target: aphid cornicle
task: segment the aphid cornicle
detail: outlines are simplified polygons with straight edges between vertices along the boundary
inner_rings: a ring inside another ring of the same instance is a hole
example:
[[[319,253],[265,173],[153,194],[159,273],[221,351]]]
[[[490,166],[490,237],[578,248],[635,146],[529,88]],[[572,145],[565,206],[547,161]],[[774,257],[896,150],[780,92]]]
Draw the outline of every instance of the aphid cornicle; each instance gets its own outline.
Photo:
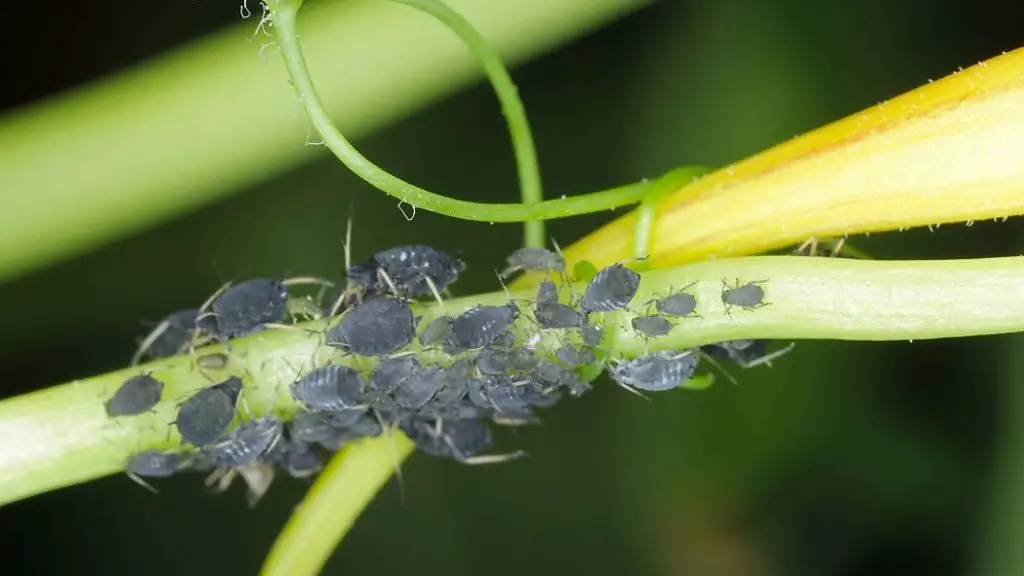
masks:
[[[283,423],[278,419],[272,416],[266,416],[249,422],[242,423],[230,433],[227,439],[213,444],[206,448],[218,466],[228,468],[233,468],[247,465],[261,458],[268,453],[281,438],[283,431]]]
[[[338,411],[350,409],[360,404],[365,387],[365,381],[359,373],[348,366],[336,365],[327,365],[313,370],[295,382],[291,384],[291,392],[296,401],[310,409],[329,411]]]
[[[105,410],[108,417],[132,416],[142,414],[153,409],[160,400],[164,386],[162,382],[147,374],[141,374],[132,377],[125,381],[105,404]]]
[[[400,350],[412,342],[415,336],[416,320],[409,305],[400,299],[387,296],[382,296],[365,301],[346,311],[338,324],[326,332],[326,344],[362,356],[384,356]]]
[[[563,272],[565,268],[565,261],[562,255],[540,247],[524,247],[515,251],[507,257],[507,268],[501,272],[501,277],[506,277],[515,272],[521,270],[539,272]]]
[[[519,316],[519,310],[514,301],[502,306],[489,306],[483,305],[471,308],[454,319],[452,326],[452,331],[446,343],[446,348],[451,351],[469,350],[483,347],[490,344],[507,330]]]
[[[209,445],[222,437],[234,418],[236,407],[243,385],[242,380],[233,376],[220,383],[200,390],[183,402],[179,409],[175,423],[184,441],[198,447]]]
[[[680,290],[663,298],[649,301],[647,304],[653,303],[657,312],[662,315],[681,318],[694,316],[697,308],[697,301],[695,296],[685,291],[697,284],[694,282]]]
[[[397,296],[415,297],[432,296],[435,288],[438,292],[444,291],[447,286],[455,282],[466,267],[464,262],[446,253],[426,245],[405,245],[378,252],[363,262],[349,267],[346,272],[346,277],[352,285],[359,287],[364,294],[387,294],[390,290],[389,281],[398,292]]]
[[[608,312],[622,309],[628,306],[638,291],[641,279],[640,274],[622,265],[617,263],[603,269],[598,272],[589,283],[579,303],[580,309],[587,314],[591,312]]]
[[[700,356],[697,350],[689,350],[682,352],[660,352],[643,355],[631,360],[619,362],[611,365],[610,374],[615,381],[622,385],[641,390],[656,392],[677,388],[692,376],[696,369]]]
[[[731,314],[731,308],[735,306],[739,307],[745,310],[751,310],[768,305],[764,300],[765,294],[760,285],[768,280],[751,281],[741,285],[738,278],[731,288],[725,280],[722,281],[723,289],[722,288],[721,298],[727,314]]]

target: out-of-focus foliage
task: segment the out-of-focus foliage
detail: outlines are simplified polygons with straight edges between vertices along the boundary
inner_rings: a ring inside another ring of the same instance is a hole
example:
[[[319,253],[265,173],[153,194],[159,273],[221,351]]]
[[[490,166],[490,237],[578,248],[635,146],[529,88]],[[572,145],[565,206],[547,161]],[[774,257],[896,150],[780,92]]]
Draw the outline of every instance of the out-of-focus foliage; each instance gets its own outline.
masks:
[[[1003,508],[1010,527],[1020,516],[992,501],[993,472],[1006,469],[1006,496],[1013,502],[1017,453],[1005,423],[1024,419],[1020,396],[1005,393],[1024,378],[1017,337],[922,343],[803,343],[773,367],[738,373],[742,384],[644,402],[610,385],[547,414],[543,426],[502,435],[500,445],[526,449],[532,458],[481,470],[415,455],[404,470],[404,496],[391,484],[366,511],[326,569],[330,572],[473,574],[639,573],[652,574],[965,574],[979,550],[1004,561],[991,574],[1018,573],[1013,541],[981,546],[990,508]],[[596,189],[657,174],[682,163],[723,164],[1023,42],[1020,8],[967,1],[836,4],[789,1],[760,5],[675,1],[662,3],[514,72],[535,130],[548,195]],[[333,159],[325,159],[173,223],[0,288],[4,396],[124,365],[145,319],[200,302],[225,279],[290,272],[337,276],[342,265],[341,239],[350,204],[355,205],[354,255],[413,240],[459,250],[471,266],[460,293],[493,289],[493,270],[518,243],[521,229],[448,220],[422,211],[407,223],[390,200],[347,174]],[[305,487],[300,481],[281,480],[255,512],[246,509],[239,489],[219,498],[205,495],[195,476],[165,481],[156,499],[124,478],[110,478],[12,505],[4,510],[6,560],[14,573],[45,573],[88,568],[107,574],[134,573],[143,564],[149,573],[253,573]],[[4,103],[21,102],[84,80],[236,18],[235,5],[164,3],[162,17],[136,5],[91,4],[48,15],[49,7],[18,4],[2,25],[29,48],[46,45],[54,50],[19,50],[18,74],[5,70]],[[359,143],[366,154],[398,174],[432,189],[487,202],[515,198],[514,169],[502,119],[488,87],[482,84]],[[1022,245],[1019,222],[921,230],[856,241],[878,257],[923,258],[1018,254]],[[597,215],[552,223],[552,235],[564,245],[608,219]],[[128,545],[145,535],[151,546]]]

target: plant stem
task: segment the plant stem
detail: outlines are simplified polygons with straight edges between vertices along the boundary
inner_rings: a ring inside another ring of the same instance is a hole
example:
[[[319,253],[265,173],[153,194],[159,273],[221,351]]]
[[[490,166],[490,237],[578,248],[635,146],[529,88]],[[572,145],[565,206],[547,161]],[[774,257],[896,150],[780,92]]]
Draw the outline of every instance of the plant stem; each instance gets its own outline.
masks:
[[[994,334],[1024,330],[1024,302],[1019,287],[1024,284],[1024,257],[947,261],[884,262],[802,257],[768,256],[702,262],[678,268],[645,272],[635,306],[658,295],[699,280],[693,290],[698,299],[701,318],[682,319],[670,335],[645,342],[628,329],[632,311],[601,315],[613,356],[629,357],[649,351],[687,348],[711,342],[742,338],[876,340],[908,340]],[[58,386],[0,402],[0,504],[117,472],[128,455],[147,448],[170,447],[179,442],[175,431],[167,432],[174,418],[175,402],[208,383],[186,357],[178,357]],[[247,379],[245,399],[253,415],[272,410],[285,417],[297,409],[286,388],[295,377],[296,367],[323,360],[330,351],[319,344],[319,335],[296,330],[271,330],[231,342],[235,360]],[[146,370],[166,383],[164,400],[152,415],[109,421],[101,404],[125,378]],[[725,314],[720,298],[722,279],[763,280],[768,306],[751,311],[733,309],[731,318]],[[445,301],[446,310],[454,314],[474,305],[506,302],[504,291]],[[539,343],[539,350],[552,351],[559,340],[552,336]],[[435,314],[434,305],[422,308],[423,323]],[[323,329],[326,320],[303,325],[312,330]],[[512,293],[517,298],[532,298],[532,290]],[[367,367],[365,360],[354,360],[361,369]],[[228,372],[210,374],[215,381]]]
[[[284,62],[299,100],[324,143],[346,167],[373,186],[409,205],[452,217],[480,222],[527,222],[560,218],[603,211],[637,203],[643,198],[647,185],[640,183],[584,195],[541,202],[539,173],[524,113],[508,115],[510,110],[522,110],[517,97],[512,109],[508,95],[516,90],[496,55],[490,54],[485,61],[485,68],[503,102],[513,136],[524,196],[524,203],[494,204],[471,202],[451,198],[425,190],[388,173],[357,151],[332,122],[317,93],[304,58],[298,36],[296,20],[300,2],[293,0],[276,0],[271,6],[271,17]],[[419,0],[392,0],[425,10],[440,18],[444,15],[446,24],[452,27],[469,43],[469,36],[476,34],[466,21],[453,12],[440,10],[435,2]],[[528,245],[543,245],[543,228],[533,226],[527,234]],[[476,40],[483,41],[477,34]]]

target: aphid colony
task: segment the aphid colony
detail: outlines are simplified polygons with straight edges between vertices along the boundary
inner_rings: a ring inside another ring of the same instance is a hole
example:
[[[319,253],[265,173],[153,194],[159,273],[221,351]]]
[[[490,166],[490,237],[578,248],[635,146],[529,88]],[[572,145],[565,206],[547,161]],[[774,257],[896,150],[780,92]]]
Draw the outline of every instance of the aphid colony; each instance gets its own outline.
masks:
[[[188,353],[201,370],[223,370],[231,364],[230,354],[204,354],[195,347],[285,326],[290,321],[334,316],[323,334],[322,345],[333,351],[330,360],[302,371],[290,385],[291,396],[303,408],[287,423],[270,414],[254,419],[244,407],[245,373],[229,376],[179,401],[174,424],[184,444],[179,452],[144,451],[128,458],[125,469],[133,478],[164,477],[185,470],[212,472],[207,482],[224,490],[237,474],[247,483],[252,504],[265,492],[277,468],[297,478],[318,473],[324,456],[352,441],[400,430],[423,452],[467,463],[498,462],[521,454],[490,454],[492,439],[489,423],[520,425],[537,422],[536,410],[553,406],[565,393],[576,398],[591,389],[579,369],[604,365],[615,382],[631,390],[655,392],[675,389],[692,377],[705,352],[747,367],[766,363],[786,350],[767,355],[767,340],[724,342],[690,350],[649,353],[627,360],[610,359],[602,347],[604,314],[629,309],[640,287],[641,275],[620,263],[597,271],[580,296],[550,280],[552,272],[566,278],[564,257],[541,248],[524,248],[510,255],[502,277],[521,270],[548,274],[531,300],[476,306],[455,315],[442,315],[422,324],[409,305],[414,299],[435,298],[444,310],[442,296],[466,268],[464,262],[428,246],[414,245],[387,249],[347,269],[345,288],[326,298],[331,282],[315,278],[255,279],[224,287],[199,308],[169,314],[143,341],[133,360],[156,359]],[[690,285],[644,304],[645,311],[632,319],[631,328],[645,340],[668,335],[682,319],[697,316],[698,303]],[[110,419],[150,412],[159,403],[165,385],[148,373],[129,378],[104,404]],[[734,307],[750,310],[765,306],[764,281],[729,284],[723,281],[721,299],[727,313]],[[300,284],[321,287],[317,296],[291,296],[289,288]]]

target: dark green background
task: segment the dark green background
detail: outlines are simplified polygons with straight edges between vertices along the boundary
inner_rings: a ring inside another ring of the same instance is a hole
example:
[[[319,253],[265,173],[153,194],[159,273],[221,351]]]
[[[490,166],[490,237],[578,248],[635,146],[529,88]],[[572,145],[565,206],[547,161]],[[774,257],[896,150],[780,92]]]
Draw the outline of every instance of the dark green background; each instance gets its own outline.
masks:
[[[543,426],[500,435],[502,449],[525,448],[532,458],[501,466],[470,468],[416,454],[405,467],[405,499],[392,483],[369,508],[326,568],[328,574],[620,574],[835,575],[972,573],[993,525],[989,509],[1012,509],[992,493],[998,470],[1009,463],[1010,485],[1020,441],[1007,422],[1024,419],[1024,399],[1012,394],[1024,373],[1020,338],[991,337],[937,342],[893,343],[804,342],[774,367],[742,372],[739,388],[722,383],[704,393],[666,393],[647,403],[610,385],[547,412]],[[652,176],[683,163],[724,164],[1023,43],[1020,3],[922,1],[663,2],[513,72],[533,124],[549,196],[592,190]],[[341,235],[354,199],[356,256],[397,244],[418,241],[461,252],[471,265],[456,293],[495,289],[492,271],[519,242],[520,228],[446,220],[422,211],[408,224],[391,201],[326,159],[136,237],[0,288],[2,396],[124,366],[145,321],[200,302],[226,278],[293,273],[338,276],[342,265]],[[9,505],[0,512],[4,573],[253,574],[308,484],[283,478],[254,512],[247,509],[239,487],[219,498],[204,494],[198,475],[163,481],[157,498],[120,475]],[[4,52],[0,105],[10,107],[81,83],[238,20],[236,2],[11,3],[0,22]],[[502,118],[489,87],[482,84],[358,143],[363,151],[385,167],[429,189],[476,200],[509,201],[517,194],[512,158]],[[1022,226],[1015,221],[906,232],[853,240],[880,258],[940,258],[1019,254]],[[566,245],[609,218],[599,215],[552,223],[554,237]]]

